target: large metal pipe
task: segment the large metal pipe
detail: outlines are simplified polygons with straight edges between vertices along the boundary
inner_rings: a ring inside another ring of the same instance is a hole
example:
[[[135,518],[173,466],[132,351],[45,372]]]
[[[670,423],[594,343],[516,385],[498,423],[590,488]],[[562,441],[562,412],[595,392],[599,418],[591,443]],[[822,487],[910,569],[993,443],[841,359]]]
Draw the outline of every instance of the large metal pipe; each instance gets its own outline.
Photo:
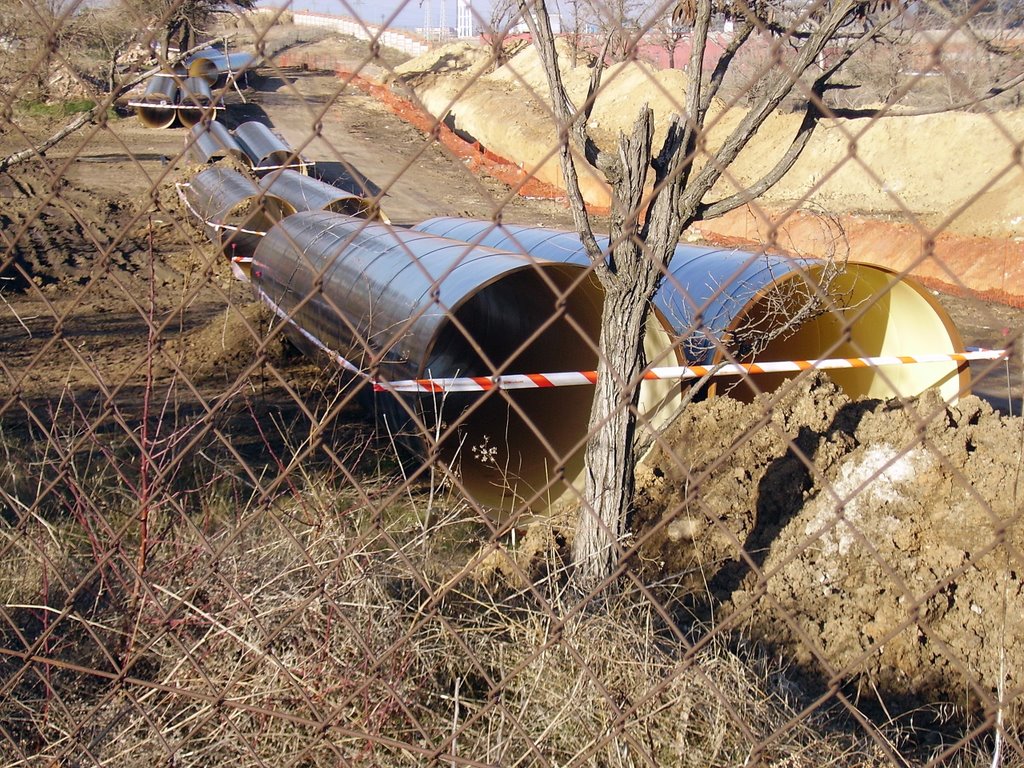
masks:
[[[263,235],[278,221],[294,213],[294,209],[284,200],[262,191],[252,180],[233,170],[214,166],[196,175],[185,188],[185,196],[195,215],[201,218],[208,237],[229,258],[247,258],[252,256]]]
[[[295,165],[298,160],[297,154],[279,137],[268,127],[262,123],[255,121],[250,121],[241,124],[234,131],[235,138],[248,157],[254,170],[258,172],[272,170],[291,165]]]
[[[184,82],[178,94],[178,118],[184,126],[190,128],[202,121],[212,122],[216,120],[216,110],[212,108],[213,98],[209,84],[203,78],[189,77]]]
[[[203,164],[228,157],[233,157],[243,163],[248,162],[247,155],[226,127],[218,122],[202,122],[193,126],[186,141],[187,141],[189,159],[194,163]]]
[[[223,76],[232,80],[242,73],[253,68],[257,61],[256,56],[250,53],[240,52],[228,54],[212,49],[206,49],[188,58],[187,67],[189,77],[196,77],[204,79],[211,87]]]
[[[689,363],[707,365],[722,361],[726,351],[742,360],[764,361],[889,355],[942,354],[963,351],[963,342],[950,317],[924,286],[878,266],[851,262],[836,276],[829,275],[829,265],[823,261],[708,247],[677,245],[667,274],[654,299],[654,306],[671,325]],[[587,258],[578,235],[569,232],[457,218],[435,218],[416,226],[417,230],[488,246],[525,253],[552,260],[585,263]],[[937,386],[945,399],[952,400],[969,387],[970,377],[967,366],[950,362],[903,365],[897,367],[836,370],[827,373],[851,397],[912,397]],[[824,284],[833,308],[809,318],[794,332],[778,333],[754,354],[745,349],[750,343],[769,338]],[[717,386],[738,398],[749,399],[757,391],[773,390],[795,374],[772,374]]]
[[[386,379],[463,375],[479,376],[567,368],[590,370],[596,365],[596,344],[603,293],[582,267],[512,254],[329,212],[313,211],[292,214],[273,227],[255,250],[252,277],[263,298],[330,349]],[[497,516],[524,509],[542,510],[569,488],[582,472],[584,439],[592,398],[590,387],[414,397],[401,401],[385,395],[382,404],[390,428],[401,433],[414,413],[423,426],[416,431],[425,448],[450,466],[462,489]],[[309,346],[305,336],[289,328],[300,346]]]
[[[298,211],[323,210],[370,219],[380,219],[379,207],[373,202],[362,197],[286,167],[269,173],[260,180],[260,188],[287,201]]]
[[[157,74],[150,79],[141,100],[141,105],[135,108],[141,122],[147,127],[163,129],[171,127],[176,119],[175,103],[178,87],[175,77],[170,74]]]

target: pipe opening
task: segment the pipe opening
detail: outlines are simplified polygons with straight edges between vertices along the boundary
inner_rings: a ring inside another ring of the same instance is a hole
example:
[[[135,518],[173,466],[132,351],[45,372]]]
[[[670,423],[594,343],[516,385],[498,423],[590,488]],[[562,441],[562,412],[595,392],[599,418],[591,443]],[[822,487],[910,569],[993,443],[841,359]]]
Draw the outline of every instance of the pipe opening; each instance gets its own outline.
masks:
[[[248,159],[245,153],[227,128],[221,122],[210,122],[202,121],[192,128],[190,135],[186,141],[189,142],[189,154],[191,159],[198,164],[206,164],[216,160],[231,157],[236,159],[239,163],[248,164]]]
[[[257,121],[249,121],[238,126],[234,132],[234,137],[248,157],[254,171],[263,172],[289,166],[299,166],[299,173],[305,172],[305,166],[295,152],[267,126]]]
[[[188,76],[191,78],[198,78],[203,80],[211,87],[215,85],[220,75],[220,67],[218,63],[221,57],[219,52],[214,51],[209,54],[198,56],[192,59],[188,66]]]
[[[541,512],[576,483],[582,474],[586,431],[593,397],[592,387],[565,387],[536,390],[421,396],[415,401],[429,427],[442,426],[437,451],[477,502],[493,511],[497,519],[528,505]],[[543,278],[533,267],[520,270],[479,290],[453,312],[455,321],[445,323],[422,370],[422,376],[490,376],[496,372],[484,358],[508,373],[568,370],[593,370],[597,363],[596,345],[599,332],[602,299],[600,290],[589,281],[579,281],[581,269],[566,265],[545,265]],[[557,310],[561,295],[566,295],[563,312]],[[526,343],[540,328],[544,328],[532,342]]]
[[[323,181],[289,168],[283,168],[267,174],[260,181],[261,188],[287,201],[298,211],[309,211],[320,210],[349,216],[375,220],[381,218],[378,206],[364,198]]]
[[[874,265],[849,263],[847,269],[829,282],[829,291],[839,311],[824,311],[801,325],[792,335],[780,334],[755,354],[741,354],[740,362],[749,362],[919,354],[948,354],[964,350],[962,340],[952,321],[923,286]],[[971,386],[968,367],[951,361],[825,371],[850,398],[912,398],[935,386],[944,399],[951,401]],[[779,279],[780,291],[770,286],[749,302],[730,327],[733,342],[740,328],[766,328],[795,312],[810,290],[797,272]],[[775,391],[795,374],[764,374],[751,377],[724,378],[711,389],[749,403],[758,391]],[[820,282],[824,265],[811,265],[808,279]],[[715,362],[721,361],[723,355],[718,350]]]
[[[251,258],[263,237],[278,221],[296,212],[291,205],[276,196],[262,192],[252,180],[234,171],[218,167],[212,167],[196,175],[186,189],[186,196],[196,213],[204,222],[209,238],[229,258]]]
[[[136,107],[136,113],[143,124],[148,128],[163,129],[172,127],[177,119],[175,101],[178,90],[177,84],[173,76],[169,74],[157,74],[151,78],[141,99],[143,106]]]
[[[219,247],[227,258],[249,258],[253,256],[257,247],[262,239],[262,233],[266,233],[280,220],[294,213],[295,209],[285,201],[272,195],[252,196],[242,200],[218,216],[218,223],[224,227],[219,230]]]
[[[209,85],[203,79],[189,77],[183,84],[178,95],[179,106],[178,111],[178,118],[184,127],[191,128],[202,121],[209,123],[215,121],[217,116],[216,110],[212,108],[213,98]]]

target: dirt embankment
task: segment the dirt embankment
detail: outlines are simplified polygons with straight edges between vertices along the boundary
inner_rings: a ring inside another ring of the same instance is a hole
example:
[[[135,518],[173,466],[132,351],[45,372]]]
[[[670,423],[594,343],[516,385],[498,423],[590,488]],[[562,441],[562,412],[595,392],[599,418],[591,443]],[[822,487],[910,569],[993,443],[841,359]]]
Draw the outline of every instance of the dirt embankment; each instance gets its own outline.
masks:
[[[820,126],[796,166],[754,207],[699,225],[702,236],[767,241],[808,254],[821,254],[834,248],[836,237],[848,242],[852,258],[908,270],[946,289],[984,291],[996,298],[1024,301],[1024,198],[1017,191],[1024,186],[1024,172],[1016,158],[1024,131],[1024,111],[987,114],[952,113],[917,117],[827,121]],[[411,90],[431,113],[494,154],[508,158],[548,184],[562,186],[556,151],[557,135],[547,100],[546,80],[536,52],[529,46],[495,69],[490,49],[461,42],[435,50],[397,68],[396,88]],[[676,70],[655,70],[636,62],[617,65],[606,72],[590,125],[598,142],[607,145],[626,129],[645,102],[655,111],[657,146],[672,114],[682,110],[683,74]],[[776,163],[797,130],[800,115],[773,115],[729,170],[714,193],[723,197],[753,182]],[[709,121],[708,147],[718,147],[743,116],[741,110],[717,105]],[[563,74],[571,95],[580,103],[586,92],[591,70],[563,51]],[[584,195],[592,206],[608,207],[608,189],[595,170],[578,161]],[[823,230],[819,218],[795,211],[809,206],[827,213],[835,223]],[[770,236],[769,220],[780,230]]]
[[[1024,686],[1024,572],[1021,566],[1024,538],[1020,518],[1024,494],[1024,419],[1001,416],[975,396],[947,406],[930,392],[910,406],[871,400],[850,402],[824,375],[783,395],[763,394],[750,407],[725,397],[690,405],[639,470],[637,526],[641,560],[657,572],[659,581],[679,584],[701,602],[712,596],[718,620],[739,621],[745,632],[783,651],[803,673],[820,682],[858,680],[864,691],[880,690],[884,701],[951,702],[968,711],[991,708],[1001,686],[1011,700]]]

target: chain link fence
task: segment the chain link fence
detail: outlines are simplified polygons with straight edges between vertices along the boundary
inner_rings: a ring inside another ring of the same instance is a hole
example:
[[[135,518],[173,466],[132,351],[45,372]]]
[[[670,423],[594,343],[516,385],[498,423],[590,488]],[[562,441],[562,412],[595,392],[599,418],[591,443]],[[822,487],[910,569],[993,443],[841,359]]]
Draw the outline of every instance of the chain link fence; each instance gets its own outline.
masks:
[[[1024,654],[1024,428],[1022,405],[1024,26],[1015,2],[571,3],[344,4],[311,10],[218,3],[0,0],[0,761],[5,765],[892,765],[1020,765]]]

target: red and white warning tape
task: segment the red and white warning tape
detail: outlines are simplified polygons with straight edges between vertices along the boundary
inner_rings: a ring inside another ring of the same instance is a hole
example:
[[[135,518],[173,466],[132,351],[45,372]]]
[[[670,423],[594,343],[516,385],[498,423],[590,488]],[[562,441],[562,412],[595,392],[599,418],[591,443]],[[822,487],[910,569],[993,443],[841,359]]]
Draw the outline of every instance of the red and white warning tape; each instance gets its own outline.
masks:
[[[205,219],[202,214],[191,205],[183,191],[184,188],[190,187],[189,183],[176,182],[175,184],[177,195],[184,206],[194,217],[198,219],[204,224],[214,229],[236,232],[264,237],[267,233],[264,231],[252,230],[239,227],[232,225],[222,224]]]
[[[657,367],[649,369],[643,375],[644,380],[686,380],[702,378],[706,376],[717,377],[820,370],[866,368],[886,366],[951,362],[964,363],[974,360],[995,360],[1006,356],[1007,350],[973,349],[963,353],[918,355],[914,356],[886,356],[767,362],[743,364],[738,363],[715,366],[689,366]],[[512,390],[582,385],[596,383],[596,371],[535,374],[514,374],[492,377],[467,377],[406,380],[391,382],[374,382],[375,391],[430,393],[443,392],[477,392],[498,389]]]
[[[326,345],[317,337],[303,328],[282,308],[271,299],[262,289],[257,287],[256,292],[257,296],[266,303],[273,312],[280,318],[290,324],[306,339],[336,362],[344,369],[365,378],[370,379],[369,375],[363,370]]]
[[[593,384],[598,380],[596,371],[560,372],[537,374],[512,374],[490,377],[462,377],[413,379],[388,382],[373,378],[363,369],[348,360],[298,324],[261,289],[257,288],[256,293],[280,318],[294,326],[305,338],[345,369],[372,382],[374,391],[400,393],[480,392],[496,390],[538,389]],[[643,380],[690,380],[699,378],[798,372],[812,370],[854,369],[902,365],[997,360],[1008,356],[1008,350],[971,348],[962,353],[928,354],[909,356],[884,356],[724,364],[713,366],[688,366],[654,367],[643,373]]]

